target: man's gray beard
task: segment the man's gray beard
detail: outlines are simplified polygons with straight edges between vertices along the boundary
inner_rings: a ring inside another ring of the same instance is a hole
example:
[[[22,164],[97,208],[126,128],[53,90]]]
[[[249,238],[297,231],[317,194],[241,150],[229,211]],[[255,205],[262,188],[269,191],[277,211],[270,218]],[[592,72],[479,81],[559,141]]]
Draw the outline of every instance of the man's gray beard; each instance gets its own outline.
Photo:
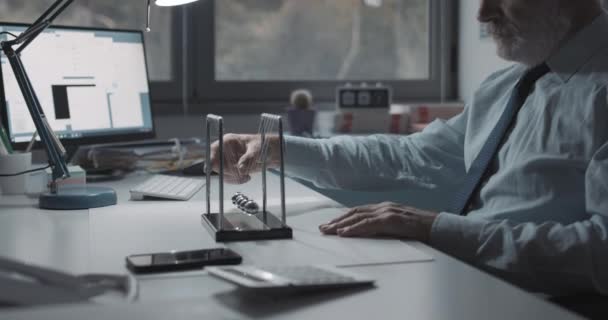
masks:
[[[517,35],[511,39],[505,39],[498,36],[494,38],[497,45],[498,55],[505,60],[523,63],[528,66],[536,66],[546,61],[563,43],[567,36],[571,26],[571,22],[567,17],[559,16],[551,19],[543,19],[528,25],[526,29],[530,31],[530,35]]]

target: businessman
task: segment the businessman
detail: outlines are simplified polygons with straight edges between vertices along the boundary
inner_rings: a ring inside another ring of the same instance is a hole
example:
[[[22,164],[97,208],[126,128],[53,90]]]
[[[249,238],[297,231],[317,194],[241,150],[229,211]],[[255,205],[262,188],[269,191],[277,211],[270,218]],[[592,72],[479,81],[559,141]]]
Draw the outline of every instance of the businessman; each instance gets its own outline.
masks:
[[[322,140],[286,138],[287,170],[291,176],[310,181],[320,187],[353,190],[380,190],[403,189],[407,199],[430,198],[444,211],[436,212],[397,203],[381,203],[354,208],[341,217],[321,226],[320,232],[346,237],[366,237],[385,236],[423,241],[438,249],[531,290],[554,294],[595,293],[608,294],[608,89],[608,16],[602,11],[598,0],[481,0],[478,20],[488,25],[500,57],[515,62],[512,67],[494,73],[480,87],[463,113],[448,121],[435,121],[424,132],[406,137],[380,135],[362,138],[344,137]],[[260,137],[252,135],[226,135],[225,148],[238,156],[235,161],[226,163],[228,177],[235,183],[247,182],[260,149]],[[271,138],[271,155],[276,163],[277,140]],[[217,143],[213,148],[214,164],[217,168]]]

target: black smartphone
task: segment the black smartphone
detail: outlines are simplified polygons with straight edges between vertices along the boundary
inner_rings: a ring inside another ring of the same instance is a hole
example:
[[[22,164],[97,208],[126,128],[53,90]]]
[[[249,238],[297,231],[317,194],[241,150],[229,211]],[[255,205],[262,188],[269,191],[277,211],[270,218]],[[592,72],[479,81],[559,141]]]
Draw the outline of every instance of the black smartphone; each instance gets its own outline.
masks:
[[[229,249],[223,248],[208,249],[188,251],[130,255],[126,259],[127,268],[136,273],[148,273],[165,272],[194,269],[199,269],[209,265],[233,265],[242,263],[242,257],[237,253]]]

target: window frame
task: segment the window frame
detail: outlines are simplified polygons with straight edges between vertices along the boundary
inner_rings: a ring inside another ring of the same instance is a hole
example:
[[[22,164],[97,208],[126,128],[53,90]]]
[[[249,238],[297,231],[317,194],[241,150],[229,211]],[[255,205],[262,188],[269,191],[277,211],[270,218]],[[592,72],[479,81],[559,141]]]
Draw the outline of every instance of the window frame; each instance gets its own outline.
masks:
[[[189,35],[188,42],[196,57],[191,63],[196,72],[190,77],[192,94],[190,101],[196,104],[218,104],[237,105],[262,103],[285,102],[291,91],[301,88],[306,88],[312,91],[318,102],[334,102],[336,88],[347,83],[357,83],[361,81],[267,81],[243,82],[215,81],[215,0],[204,0],[196,3],[189,9],[192,31]],[[407,80],[373,81],[373,83],[380,82],[393,88],[394,100],[399,102],[422,101],[441,101],[457,99],[455,82],[457,77],[456,61],[457,55],[457,15],[458,1],[450,0],[429,0],[430,60],[429,80]]]
[[[190,63],[190,57],[186,54],[194,48],[189,46],[187,41],[190,36],[189,30],[192,30],[192,25],[188,23],[191,21],[189,12],[184,8],[173,8],[169,9],[156,7],[155,10],[172,10],[171,31],[172,38],[171,41],[171,61],[172,79],[166,81],[154,80],[150,79],[150,88],[153,105],[160,104],[174,104],[183,100],[191,100],[192,95],[192,85],[193,81],[187,79],[195,76],[184,71]],[[153,62],[147,60],[148,64]],[[181,63],[186,60],[186,64]]]

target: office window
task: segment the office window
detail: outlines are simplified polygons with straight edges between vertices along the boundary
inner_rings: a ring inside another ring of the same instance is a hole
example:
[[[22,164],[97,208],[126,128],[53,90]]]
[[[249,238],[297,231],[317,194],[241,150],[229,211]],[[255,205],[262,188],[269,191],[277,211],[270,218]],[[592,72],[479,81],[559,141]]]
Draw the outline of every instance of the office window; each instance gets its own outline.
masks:
[[[134,1],[116,0],[79,0],[73,2],[69,8],[54,22],[58,25],[78,26],[120,29],[137,29],[142,30],[145,24],[145,2],[141,0]],[[171,9],[157,9],[153,11],[153,31],[145,34],[149,69],[151,81],[171,82],[176,76],[173,65],[172,23],[173,15]],[[40,16],[55,0],[2,0],[0,4],[0,22],[30,23]]]
[[[215,14],[216,18],[215,63],[217,81],[265,81],[338,80],[396,80],[429,79],[429,44],[429,0],[383,0],[377,1],[343,0],[223,0],[216,2]]]
[[[455,97],[453,57],[458,48],[455,43],[457,2],[450,0],[216,0],[200,1],[192,16],[197,35],[191,40],[197,44],[196,61],[198,65],[194,94],[202,101],[241,102],[286,101],[290,91],[299,88],[311,89],[318,101],[333,101],[336,87],[349,83],[367,82],[373,84],[379,82],[393,87],[396,98],[402,101],[447,99]]]

